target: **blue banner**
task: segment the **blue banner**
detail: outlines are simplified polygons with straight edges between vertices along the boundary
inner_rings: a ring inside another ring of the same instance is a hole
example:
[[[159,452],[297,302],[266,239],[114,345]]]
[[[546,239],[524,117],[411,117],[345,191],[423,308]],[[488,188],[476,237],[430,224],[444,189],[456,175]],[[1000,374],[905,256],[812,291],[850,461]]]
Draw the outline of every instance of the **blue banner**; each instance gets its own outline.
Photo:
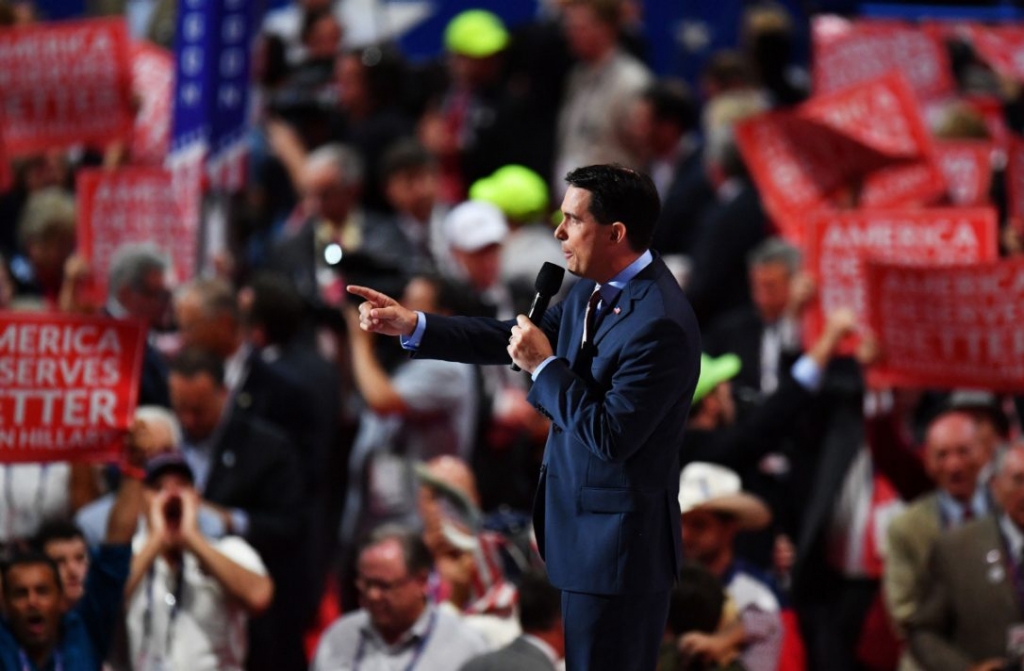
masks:
[[[216,57],[219,40],[217,32],[220,15],[220,0],[182,0],[177,19],[175,46],[175,57],[176,75],[170,152],[175,152],[199,143],[207,147],[210,131],[210,108],[214,93],[216,71],[213,61]]]
[[[222,4],[218,27],[219,37],[216,65],[217,71],[211,104],[211,124],[209,142],[211,154],[215,157],[242,140],[247,127],[249,107],[251,46],[254,33],[255,14],[251,0],[221,0]]]
[[[171,153],[199,143],[215,158],[244,135],[248,118],[251,45],[255,19],[252,0],[182,0],[178,18],[175,47],[175,57],[177,70],[171,143]]]

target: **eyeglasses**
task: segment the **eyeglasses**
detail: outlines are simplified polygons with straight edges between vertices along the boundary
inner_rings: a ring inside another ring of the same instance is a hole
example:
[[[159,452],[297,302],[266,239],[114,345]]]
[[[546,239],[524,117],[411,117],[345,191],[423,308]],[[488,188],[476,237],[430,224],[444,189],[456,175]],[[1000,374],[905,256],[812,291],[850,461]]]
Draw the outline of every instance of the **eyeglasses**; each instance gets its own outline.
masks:
[[[376,589],[383,593],[388,593],[398,588],[411,581],[414,577],[410,575],[391,581],[368,579],[358,577],[355,582],[357,590],[362,593],[367,593],[372,589]]]

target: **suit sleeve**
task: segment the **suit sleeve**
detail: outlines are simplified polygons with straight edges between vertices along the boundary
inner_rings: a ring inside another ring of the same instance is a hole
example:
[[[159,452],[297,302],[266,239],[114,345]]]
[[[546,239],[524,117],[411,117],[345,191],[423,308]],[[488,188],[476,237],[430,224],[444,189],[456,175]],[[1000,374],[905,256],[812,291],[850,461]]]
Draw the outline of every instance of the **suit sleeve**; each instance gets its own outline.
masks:
[[[888,530],[887,546],[888,550],[885,558],[882,585],[886,607],[894,623],[899,630],[903,631],[908,621],[914,613],[918,602],[919,591],[916,587],[919,576],[916,568],[919,564],[914,562],[908,537],[910,520],[906,512],[893,520]]]
[[[502,320],[480,317],[453,317],[430,314],[426,316],[426,326],[421,343],[415,353],[415,357],[445,360],[480,365],[512,364],[507,349],[512,326],[516,324],[515,320]],[[562,311],[562,302],[548,308],[540,325],[554,348],[557,341],[558,329]]]
[[[933,549],[930,571],[926,579],[925,594],[919,606],[908,622],[910,649],[915,659],[924,668],[934,671],[969,671],[972,665],[970,658],[961,650],[953,645],[948,639],[953,623],[953,617],[948,589],[947,578],[951,568],[944,554],[942,540]]]
[[[696,461],[706,461],[723,465],[737,471],[742,471],[756,464],[762,457],[778,447],[782,440],[792,428],[794,421],[807,406],[812,394],[791,379],[785,379],[777,391],[773,394],[747,418],[730,427],[715,431],[715,439],[693,449],[693,445],[684,442],[680,458],[682,465]]]
[[[668,319],[659,319],[643,326],[623,348],[608,391],[603,394],[572,371],[565,359],[554,360],[541,371],[528,396],[531,403],[538,404],[548,413],[554,424],[574,437],[599,459],[612,462],[623,462],[648,441],[651,434],[669,412],[685,412],[689,399],[682,399],[679,406],[666,402],[666,396],[685,383],[692,389],[698,372],[698,357],[687,354],[699,347],[699,335],[686,333],[681,325]]]

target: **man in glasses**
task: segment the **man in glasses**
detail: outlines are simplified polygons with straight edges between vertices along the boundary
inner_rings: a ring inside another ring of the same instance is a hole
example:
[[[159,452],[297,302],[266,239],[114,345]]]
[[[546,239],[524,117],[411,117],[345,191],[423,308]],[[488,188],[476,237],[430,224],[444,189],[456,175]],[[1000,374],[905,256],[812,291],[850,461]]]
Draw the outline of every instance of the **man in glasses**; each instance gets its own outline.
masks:
[[[322,637],[313,662],[312,671],[324,671],[341,668],[404,669],[414,668],[418,671],[445,671],[458,668],[469,659],[489,651],[483,638],[451,613],[439,610],[427,601],[428,580],[432,564],[431,556],[417,532],[388,524],[374,531],[359,553],[357,585],[361,608],[335,622]]]

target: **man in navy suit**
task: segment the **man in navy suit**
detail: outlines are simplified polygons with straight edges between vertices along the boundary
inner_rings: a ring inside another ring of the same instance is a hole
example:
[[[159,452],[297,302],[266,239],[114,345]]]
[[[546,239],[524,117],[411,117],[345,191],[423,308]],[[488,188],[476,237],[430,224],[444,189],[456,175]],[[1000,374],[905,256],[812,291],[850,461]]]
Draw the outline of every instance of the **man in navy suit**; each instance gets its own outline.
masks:
[[[666,266],[647,249],[661,207],[651,178],[618,166],[600,165],[578,168],[567,175],[568,190],[562,205],[563,220],[556,230],[569,270],[582,278],[564,301],[548,310],[538,326],[522,314],[513,322],[479,318],[428,316],[408,310],[389,297],[367,288],[349,286],[349,291],[367,300],[359,307],[362,329],[402,337],[403,345],[418,355],[481,364],[516,364],[534,378],[528,399],[552,421],[534,509],[535,530],[552,584],[561,589],[568,670],[650,671],[654,667],[681,555],[678,499],[679,445],[699,371],[700,336],[693,312]]]

